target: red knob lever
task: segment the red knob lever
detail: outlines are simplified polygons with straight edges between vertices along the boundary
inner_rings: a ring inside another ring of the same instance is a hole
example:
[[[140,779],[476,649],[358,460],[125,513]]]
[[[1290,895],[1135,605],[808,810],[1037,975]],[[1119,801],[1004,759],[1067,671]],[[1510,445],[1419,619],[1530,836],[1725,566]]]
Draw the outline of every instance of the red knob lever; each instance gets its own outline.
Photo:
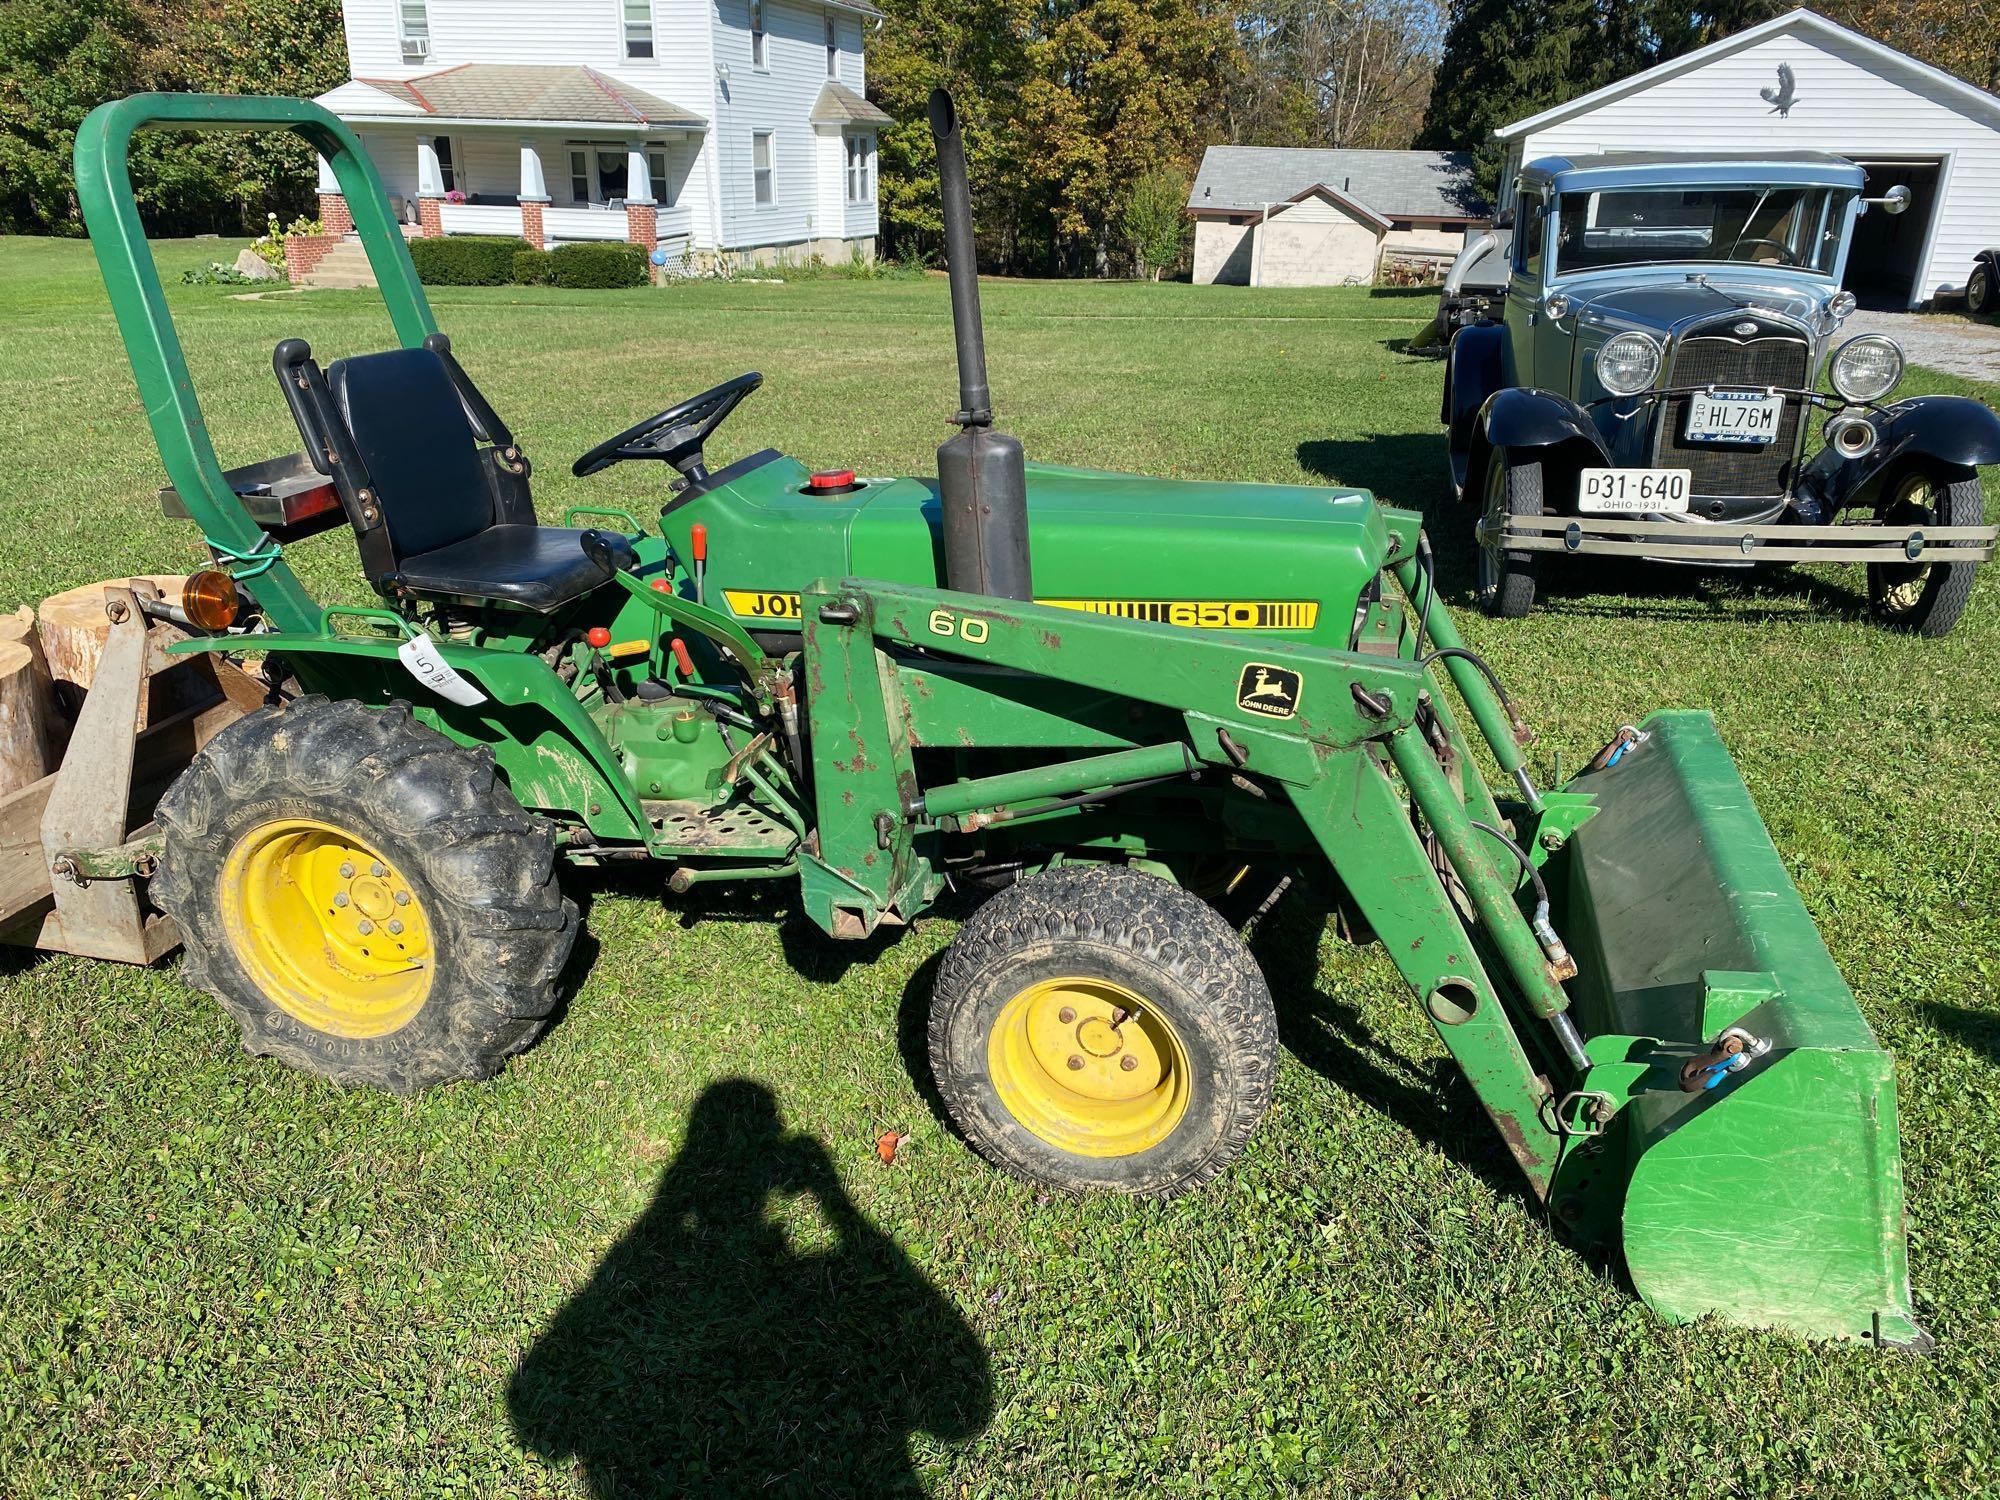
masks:
[[[707,533],[705,525],[696,522],[690,529],[690,543],[693,560],[698,563],[705,563],[707,556]]]

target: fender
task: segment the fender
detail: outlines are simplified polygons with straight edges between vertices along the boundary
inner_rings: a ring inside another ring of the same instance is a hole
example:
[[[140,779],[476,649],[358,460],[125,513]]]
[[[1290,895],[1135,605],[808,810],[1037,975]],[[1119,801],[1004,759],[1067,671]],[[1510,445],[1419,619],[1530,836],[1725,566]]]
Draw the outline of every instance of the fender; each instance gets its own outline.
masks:
[[[171,655],[238,649],[283,655],[307,689],[380,707],[409,701],[418,720],[463,746],[489,746],[510,789],[528,810],[573,812],[599,838],[645,841],[650,826],[602,731],[545,662],[536,656],[442,641],[434,642],[438,656],[487,694],[487,702],[468,707],[453,704],[423,688],[395,654],[404,637],[328,631],[320,634],[287,632],[190,639],[168,648]],[[394,621],[385,610],[346,612]]]
[[[1861,460],[1844,459],[1830,447],[1822,450],[1806,466],[1801,482],[1834,511],[1868,504],[1884,479],[1894,471],[1923,460],[1964,467],[2000,464],[2000,416],[1979,400],[1961,396],[1939,395],[1913,398],[1891,405],[1876,419],[1880,438],[1876,450]]]
[[[1495,393],[1480,413],[1480,432],[1487,445],[1515,449],[1546,448],[1581,440],[1590,444],[1608,467],[1612,462],[1608,447],[1585,408],[1563,396],[1536,389],[1512,388]]]
[[[1506,336],[1502,324],[1477,324],[1459,330],[1449,344],[1439,420],[1450,429],[1450,445],[1453,451],[1463,453],[1471,436],[1473,418],[1490,395],[1502,385],[1502,352]]]

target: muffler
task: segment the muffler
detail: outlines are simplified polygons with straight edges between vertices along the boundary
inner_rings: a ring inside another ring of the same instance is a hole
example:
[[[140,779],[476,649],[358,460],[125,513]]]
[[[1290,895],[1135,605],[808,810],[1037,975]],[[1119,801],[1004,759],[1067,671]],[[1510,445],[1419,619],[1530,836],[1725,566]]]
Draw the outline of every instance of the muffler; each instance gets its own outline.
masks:
[[[1024,601],[1033,599],[1027,518],[1024,452],[1018,438],[995,430],[986,367],[970,197],[961,126],[950,94],[940,87],[930,94],[928,114],[936,145],[960,388],[960,407],[953,420],[961,430],[937,449],[937,458],[947,587],[953,590]]]

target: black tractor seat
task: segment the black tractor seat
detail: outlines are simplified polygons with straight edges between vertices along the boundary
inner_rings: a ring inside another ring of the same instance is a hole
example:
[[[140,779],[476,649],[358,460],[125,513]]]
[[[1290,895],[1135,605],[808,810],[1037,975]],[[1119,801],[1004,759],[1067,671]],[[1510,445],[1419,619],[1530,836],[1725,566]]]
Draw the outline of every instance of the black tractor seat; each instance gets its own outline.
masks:
[[[338,360],[322,374],[302,340],[286,340],[276,351],[273,364],[315,464],[334,478],[358,540],[368,579],[383,595],[449,597],[548,613],[608,582],[612,569],[634,565],[629,543],[615,535],[537,524],[529,488],[530,464],[503,423],[459,367],[443,334],[432,334],[422,346]]]

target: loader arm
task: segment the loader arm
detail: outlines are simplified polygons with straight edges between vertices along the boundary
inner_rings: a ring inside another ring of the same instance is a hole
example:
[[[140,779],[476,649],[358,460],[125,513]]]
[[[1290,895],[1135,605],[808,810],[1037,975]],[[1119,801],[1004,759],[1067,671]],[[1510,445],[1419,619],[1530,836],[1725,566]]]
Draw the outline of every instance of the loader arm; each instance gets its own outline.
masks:
[[[1712,1314],[1806,1333],[1920,1347],[1928,1341],[1910,1311],[1892,1061],[1875,1041],[1797,896],[1708,715],[1663,713],[1625,734],[1568,786],[1541,791],[1527,775],[1509,708],[1469,658],[1444,657],[1469,720],[1522,795],[1499,801],[1480,779],[1430,651],[1406,627],[1390,656],[1265,641],[852,578],[803,592],[803,659],[811,717],[818,843],[800,857],[807,911],[831,931],[852,936],[922,909],[942,882],[932,859],[942,840],[971,830],[1074,814],[1089,799],[1175,782],[1274,789],[1377,936],[1486,1110],[1533,1191],[1576,1238],[1622,1250],[1638,1291],[1662,1314],[1677,1321]],[[981,697],[1083,708],[1131,732],[1048,734],[1061,757],[995,775],[922,784],[912,747],[946,735],[939,708],[983,727],[1001,715]],[[1430,645],[1463,649],[1441,609],[1430,612]],[[1403,607],[1423,608],[1427,579],[1406,566]]]

